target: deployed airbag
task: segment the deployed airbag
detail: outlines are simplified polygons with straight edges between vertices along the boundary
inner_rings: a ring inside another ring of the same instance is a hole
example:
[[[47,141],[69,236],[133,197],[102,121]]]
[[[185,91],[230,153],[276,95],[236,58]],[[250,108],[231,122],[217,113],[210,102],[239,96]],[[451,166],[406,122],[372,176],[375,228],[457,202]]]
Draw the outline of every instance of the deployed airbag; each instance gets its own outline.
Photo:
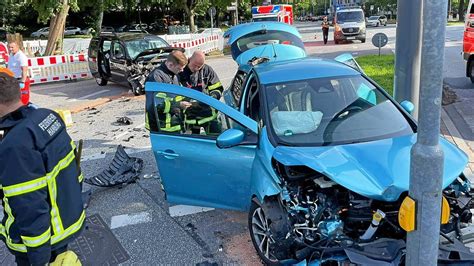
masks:
[[[321,120],[323,116],[323,113],[319,111],[314,112],[312,111],[276,111],[271,114],[272,123],[275,131],[278,136],[290,136],[294,134],[303,134],[311,132],[316,130],[320,124]]]

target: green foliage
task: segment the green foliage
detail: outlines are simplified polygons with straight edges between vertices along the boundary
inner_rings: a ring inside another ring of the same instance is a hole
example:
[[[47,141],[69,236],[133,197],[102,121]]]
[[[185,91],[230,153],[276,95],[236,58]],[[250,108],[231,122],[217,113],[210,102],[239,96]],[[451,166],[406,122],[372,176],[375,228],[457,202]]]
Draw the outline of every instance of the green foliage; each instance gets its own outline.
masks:
[[[27,3],[31,5],[38,13],[38,21],[45,23],[55,14],[57,14],[61,9],[64,2],[66,2],[70,7],[72,11],[78,11],[79,9],[78,3],[77,1],[79,0],[64,0],[60,1],[56,0],[27,0]]]
[[[395,64],[394,61],[394,54],[388,55],[380,55],[382,56],[374,55],[369,55],[357,57],[356,60],[362,68],[367,75],[375,81],[391,95],[393,95],[394,71]]]

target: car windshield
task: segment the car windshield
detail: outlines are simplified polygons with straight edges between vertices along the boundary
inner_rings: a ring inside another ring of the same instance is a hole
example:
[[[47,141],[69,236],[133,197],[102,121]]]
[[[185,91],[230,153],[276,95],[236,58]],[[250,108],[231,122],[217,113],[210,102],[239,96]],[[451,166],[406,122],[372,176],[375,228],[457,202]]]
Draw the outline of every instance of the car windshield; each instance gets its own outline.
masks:
[[[356,22],[360,22],[364,21],[364,15],[362,11],[347,11],[345,12],[338,12],[337,15],[337,23]]]
[[[276,30],[262,30],[260,31],[252,32],[242,37],[232,44],[231,49],[233,54],[237,57],[242,53],[248,50],[256,47],[261,45],[272,44],[282,44],[293,45],[299,47],[304,50],[304,45],[301,39],[297,36],[287,32]]]
[[[261,17],[253,18],[252,20],[255,22],[272,21],[278,21],[278,17],[276,16],[271,16],[269,17]]]
[[[164,40],[158,37],[154,36],[148,36],[141,39],[126,41],[126,46],[128,53],[129,54],[131,58],[135,58],[142,52],[148,49],[151,49],[165,47],[169,46]]]
[[[266,95],[268,111],[270,115],[270,126],[271,132],[280,144],[296,146],[316,146],[333,145],[362,142],[394,137],[405,135],[413,133],[411,125],[390,99],[385,96],[380,90],[359,74],[355,76],[348,76],[314,79],[266,85],[264,90]]]
[[[377,16],[372,16],[367,19],[369,20],[377,20],[380,18]]]

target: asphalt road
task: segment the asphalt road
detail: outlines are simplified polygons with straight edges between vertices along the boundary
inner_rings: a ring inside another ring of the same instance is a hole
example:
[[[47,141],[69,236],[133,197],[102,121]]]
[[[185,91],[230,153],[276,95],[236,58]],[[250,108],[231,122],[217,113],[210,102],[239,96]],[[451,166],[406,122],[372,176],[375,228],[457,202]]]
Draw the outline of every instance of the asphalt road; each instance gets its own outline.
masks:
[[[74,140],[84,139],[84,144],[82,168],[86,177],[94,176],[104,170],[111,160],[118,145],[123,145],[131,155],[144,159],[144,167],[139,181],[120,189],[93,188],[93,194],[88,211],[88,216],[97,213],[112,227],[112,231],[132,258],[123,265],[188,264],[208,263],[256,265],[260,263],[249,238],[246,213],[179,206],[169,206],[164,199],[159,182],[160,178],[153,155],[150,151],[149,133],[144,128],[144,96],[134,97],[126,86],[111,83],[104,87],[98,87],[93,79],[74,82],[45,84],[32,86],[31,100],[39,106],[56,109],[65,109],[77,111],[73,115],[74,125],[68,130]],[[322,42],[322,34],[317,23],[301,23],[296,25],[300,30],[309,55],[330,58],[346,52],[352,53],[354,56],[377,53],[377,49],[371,45],[370,39],[376,32],[385,32],[389,38],[389,44],[383,48],[383,53],[391,53],[395,48],[395,37],[396,29],[394,25],[368,29],[367,42],[363,44],[357,41],[336,46],[332,41],[332,32],[330,32],[330,41],[326,46]],[[449,82],[465,88],[471,88],[469,80],[463,76],[464,63],[460,54],[462,43],[462,27],[447,27],[445,67],[445,80]],[[230,56],[208,59],[208,64],[215,69],[225,86],[229,85],[237,67]],[[116,119],[125,115],[134,122],[130,125],[116,125]]]

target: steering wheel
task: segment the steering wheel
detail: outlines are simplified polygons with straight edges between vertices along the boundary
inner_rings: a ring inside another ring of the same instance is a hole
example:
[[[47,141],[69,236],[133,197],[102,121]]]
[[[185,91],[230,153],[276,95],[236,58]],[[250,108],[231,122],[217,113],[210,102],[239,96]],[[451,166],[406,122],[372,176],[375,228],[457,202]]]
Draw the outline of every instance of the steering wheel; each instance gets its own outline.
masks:
[[[336,128],[340,123],[340,122],[351,114],[358,112],[363,110],[363,108],[359,106],[355,105],[351,105],[344,109],[338,113],[330,120],[323,133],[323,139],[325,143],[330,143],[333,141],[332,136],[333,133]]]
[[[335,119],[343,119],[352,113],[353,113],[364,110],[363,109],[363,108],[359,106],[351,105],[353,106],[349,106],[341,111],[335,115]]]

